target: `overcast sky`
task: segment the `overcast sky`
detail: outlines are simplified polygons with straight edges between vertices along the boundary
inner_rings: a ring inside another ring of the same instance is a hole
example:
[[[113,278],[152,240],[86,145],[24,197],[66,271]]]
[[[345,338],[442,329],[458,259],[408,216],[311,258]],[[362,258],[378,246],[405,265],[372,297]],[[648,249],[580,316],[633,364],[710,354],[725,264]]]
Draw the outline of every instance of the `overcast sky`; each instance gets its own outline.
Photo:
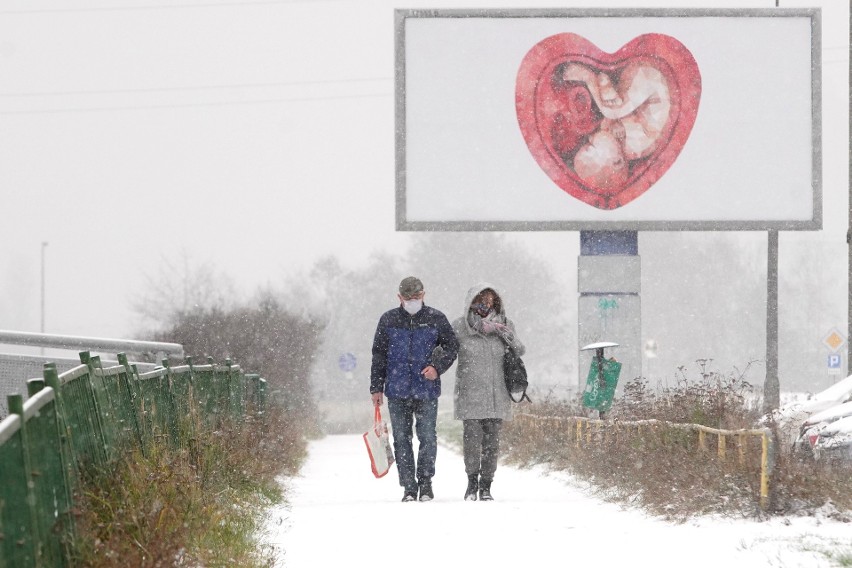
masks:
[[[199,263],[213,262],[234,278],[244,293],[279,281],[325,254],[336,254],[347,263],[358,263],[376,249],[404,251],[408,236],[395,231],[394,144],[394,7],[459,7],[453,2],[321,1],[5,0],[0,15],[0,328],[39,332],[42,241],[46,265],[46,332],[123,338],[137,328],[129,305],[145,289],[142,270],[156,274],[159,262],[185,254]],[[824,232],[781,236],[785,238],[844,241],[848,190],[848,4],[837,0],[781,1],[781,7],[823,7],[823,144]],[[515,236],[554,259],[565,276],[575,272],[579,234],[564,232]],[[653,6],[773,8],[776,0],[654,1]],[[464,7],[520,7],[505,0],[464,2]],[[570,7],[590,4],[571,0],[536,2],[536,7]],[[643,2],[612,2],[611,7],[641,7]]]

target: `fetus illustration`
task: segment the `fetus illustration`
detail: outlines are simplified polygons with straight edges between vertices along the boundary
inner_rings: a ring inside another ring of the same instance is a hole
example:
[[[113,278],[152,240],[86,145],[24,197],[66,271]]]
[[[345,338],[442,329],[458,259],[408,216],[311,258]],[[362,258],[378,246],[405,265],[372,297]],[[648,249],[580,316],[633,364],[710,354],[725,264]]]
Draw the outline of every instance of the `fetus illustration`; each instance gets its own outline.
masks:
[[[573,159],[573,168],[579,178],[586,183],[607,192],[621,187],[630,177],[631,164],[652,154],[657,148],[670,121],[671,103],[669,97],[669,90],[664,76],[659,70],[644,62],[630,62],[619,74],[615,83],[607,72],[596,72],[581,64],[571,63],[564,66],[555,80],[585,86],[596,106],[596,110],[602,117],[599,129],[584,140],[580,146],[575,148],[562,148],[566,160]]]
[[[674,38],[656,34],[639,36],[614,54],[605,54],[583,37],[572,34],[559,34],[537,44],[527,55],[518,74],[516,101],[519,125],[532,154],[547,174],[566,192],[599,209],[613,209],[625,205],[649,189],[671,166],[688,138],[696,116],[701,88],[697,65],[688,50]]]

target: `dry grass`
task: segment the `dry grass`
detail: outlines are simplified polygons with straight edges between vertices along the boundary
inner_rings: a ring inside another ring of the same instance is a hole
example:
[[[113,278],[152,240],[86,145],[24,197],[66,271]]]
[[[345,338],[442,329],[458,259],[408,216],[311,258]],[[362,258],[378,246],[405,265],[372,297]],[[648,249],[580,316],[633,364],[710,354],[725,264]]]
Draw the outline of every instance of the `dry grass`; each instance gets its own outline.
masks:
[[[228,424],[179,450],[172,449],[163,443],[154,443],[144,454],[135,450],[108,470],[92,471],[79,489],[78,510],[82,512],[78,520],[77,565],[98,567],[223,566],[259,567],[272,565],[271,552],[262,550],[256,539],[263,511],[283,498],[280,486],[275,479],[278,474],[296,471],[305,454],[304,434],[281,413],[273,410],[263,417],[250,419],[240,425]]]
[[[780,454],[774,480],[774,507],[775,511],[808,514],[821,514],[852,521],[852,462],[828,461],[822,460],[816,461],[809,457],[797,456],[788,451]]]
[[[680,380],[673,388],[651,389],[643,379],[630,382],[607,416],[607,425],[584,430],[578,439],[574,417],[589,415],[578,401],[547,401],[526,407],[526,412],[544,418],[513,421],[504,430],[504,453],[509,461],[521,465],[545,463],[589,481],[605,498],[635,505],[672,520],[684,520],[694,515],[713,514],[747,517],[760,517],[791,512],[834,515],[848,520],[852,511],[852,464],[805,461],[792,457],[787,448],[779,448],[767,507],[761,507],[760,480],[761,438],[747,438],[741,449],[739,438],[727,438],[724,460],[717,455],[717,436],[706,434],[704,449],[699,446],[697,432],[675,428],[665,423],[687,423],[728,430],[753,428],[758,418],[751,386],[739,376],[722,376],[715,373],[703,373],[697,380]],[[660,421],[640,428],[625,425],[627,421],[652,420]]]

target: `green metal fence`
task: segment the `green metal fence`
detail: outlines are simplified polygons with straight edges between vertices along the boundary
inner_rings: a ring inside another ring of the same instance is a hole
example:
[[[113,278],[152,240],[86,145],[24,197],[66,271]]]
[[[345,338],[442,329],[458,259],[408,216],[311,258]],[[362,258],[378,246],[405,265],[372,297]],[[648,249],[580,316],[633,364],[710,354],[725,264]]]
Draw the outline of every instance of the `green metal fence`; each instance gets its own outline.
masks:
[[[75,534],[72,496],[81,476],[93,465],[107,465],[129,450],[145,451],[154,439],[161,439],[173,447],[183,447],[200,434],[220,426],[224,420],[241,420],[248,414],[263,413],[266,401],[266,382],[257,374],[246,374],[229,360],[222,364],[194,365],[189,357],[184,365],[171,367],[167,360],[155,371],[139,373],[123,353],[118,355],[118,366],[103,368],[99,357],[81,352],[81,365],[59,375],[54,364],[45,364],[44,379],[33,379],[27,382],[29,398],[25,403],[21,395],[8,396],[9,416],[0,422],[0,568],[66,566],[70,557],[70,546]]]

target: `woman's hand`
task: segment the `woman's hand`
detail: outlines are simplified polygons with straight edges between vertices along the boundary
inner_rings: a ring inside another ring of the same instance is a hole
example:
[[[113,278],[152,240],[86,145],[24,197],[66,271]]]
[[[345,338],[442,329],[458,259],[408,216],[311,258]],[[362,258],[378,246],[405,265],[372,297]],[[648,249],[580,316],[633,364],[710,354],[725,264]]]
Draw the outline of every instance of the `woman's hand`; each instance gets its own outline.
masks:
[[[505,333],[508,329],[507,325],[486,319],[482,319],[482,329],[483,333],[487,334],[500,333]]]

